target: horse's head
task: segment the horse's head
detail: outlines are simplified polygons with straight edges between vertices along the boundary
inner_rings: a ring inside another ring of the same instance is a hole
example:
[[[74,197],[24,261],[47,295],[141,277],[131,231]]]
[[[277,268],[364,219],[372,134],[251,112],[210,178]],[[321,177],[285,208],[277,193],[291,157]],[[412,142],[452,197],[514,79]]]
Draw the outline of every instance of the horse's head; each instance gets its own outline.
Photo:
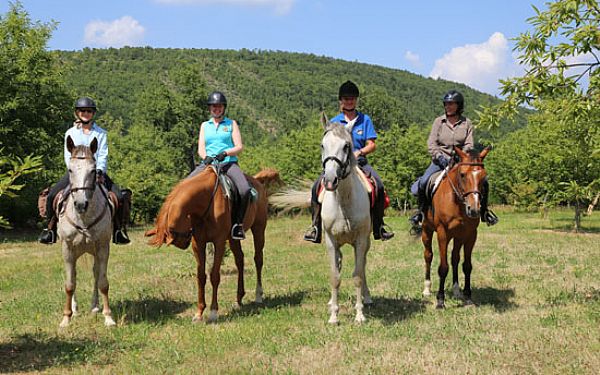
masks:
[[[324,134],[321,145],[322,159],[322,164],[324,172],[324,183],[327,190],[332,191],[336,189],[340,181],[344,179],[349,175],[356,164],[356,160],[352,151],[352,139],[351,135],[342,124],[329,122],[323,113],[321,121],[324,127]]]
[[[70,181],[70,191],[76,211],[81,214],[85,213],[93,196],[96,186],[96,162],[94,156],[98,146],[98,142],[96,138],[93,139],[89,147],[83,146],[75,146],[72,139],[69,135],[66,140],[67,148],[71,155],[68,172]]]
[[[467,216],[471,218],[479,218],[483,183],[487,175],[484,167],[483,160],[491,149],[490,147],[487,147],[480,153],[474,150],[467,153],[455,146],[454,148],[456,153],[461,159],[455,166],[457,184],[454,186],[455,192],[459,199],[464,205]]]

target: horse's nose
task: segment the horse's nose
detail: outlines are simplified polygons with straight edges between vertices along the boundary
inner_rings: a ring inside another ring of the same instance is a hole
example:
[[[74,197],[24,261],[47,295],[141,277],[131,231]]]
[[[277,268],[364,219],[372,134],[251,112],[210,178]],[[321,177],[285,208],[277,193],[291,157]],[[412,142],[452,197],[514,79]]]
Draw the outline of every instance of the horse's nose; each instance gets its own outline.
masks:
[[[329,191],[332,191],[336,189],[339,181],[337,177],[335,177],[331,180],[326,179],[325,182],[325,189]]]
[[[83,202],[74,202],[76,210],[80,213],[84,213],[87,210],[89,203],[87,200]]]

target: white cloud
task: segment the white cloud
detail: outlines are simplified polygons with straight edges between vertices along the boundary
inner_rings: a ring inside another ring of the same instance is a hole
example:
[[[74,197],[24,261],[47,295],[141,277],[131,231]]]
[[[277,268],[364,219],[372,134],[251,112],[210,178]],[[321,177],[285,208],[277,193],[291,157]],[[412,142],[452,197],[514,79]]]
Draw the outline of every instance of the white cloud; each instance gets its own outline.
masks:
[[[143,40],[145,32],[145,28],[136,20],[128,15],[121,18],[110,22],[98,21],[92,21],[85,26],[84,43],[102,47],[118,47],[139,45]]]
[[[405,59],[409,61],[413,66],[414,67],[418,68],[422,66],[422,63],[419,55],[411,51],[407,50],[404,55]]]
[[[513,58],[510,54],[508,42],[507,38],[500,32],[495,32],[486,42],[479,44],[468,44],[464,46],[456,47],[435,62],[435,65],[429,76],[435,78],[441,78],[452,81],[463,83],[482,91],[494,94],[498,94],[499,79],[515,74],[516,68]]]
[[[178,5],[201,5],[222,4],[231,5],[254,6],[263,6],[274,7],[277,14],[282,15],[288,14],[290,12],[293,5],[296,0],[154,0],[159,3]]]

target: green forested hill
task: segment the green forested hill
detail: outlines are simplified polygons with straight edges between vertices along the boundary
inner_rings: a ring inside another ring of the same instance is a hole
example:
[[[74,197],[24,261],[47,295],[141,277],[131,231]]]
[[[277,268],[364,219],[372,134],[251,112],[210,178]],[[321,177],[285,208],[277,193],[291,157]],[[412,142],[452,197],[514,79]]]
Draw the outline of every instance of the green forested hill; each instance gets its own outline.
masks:
[[[131,125],[139,101],[144,92],[158,85],[168,85],[167,78],[172,71],[190,70],[197,73],[196,80],[208,90],[218,89],[225,92],[230,101],[229,114],[243,124],[247,142],[254,143],[260,140],[267,134],[278,136],[290,130],[302,128],[310,118],[323,108],[332,116],[337,108],[337,87],[349,78],[358,84],[363,93],[362,108],[373,116],[377,129],[388,129],[394,122],[404,127],[410,124],[429,126],[433,118],[439,115],[442,108],[440,104],[443,93],[452,88],[462,91],[466,98],[468,116],[475,117],[474,110],[483,104],[488,104],[496,99],[463,85],[441,80],[435,80],[407,72],[377,66],[306,54],[270,51],[127,48],[118,49],[87,49],[76,52],[60,52],[61,60],[70,68],[66,73],[67,83],[77,93],[87,93],[99,99],[102,111],[124,120],[125,126]]]

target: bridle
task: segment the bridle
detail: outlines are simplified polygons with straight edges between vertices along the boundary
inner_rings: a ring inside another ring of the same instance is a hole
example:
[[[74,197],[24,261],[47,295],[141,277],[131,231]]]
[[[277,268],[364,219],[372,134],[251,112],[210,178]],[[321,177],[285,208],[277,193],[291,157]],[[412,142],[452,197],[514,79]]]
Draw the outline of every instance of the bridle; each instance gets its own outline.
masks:
[[[350,157],[351,149],[352,148],[348,147],[348,151],[346,153],[346,157],[344,162],[343,162],[336,156],[328,156],[324,158],[322,162],[322,167],[324,171],[325,167],[325,166],[327,162],[331,160],[337,163],[342,172],[341,176],[338,177],[342,180],[349,176],[351,170],[350,167]],[[327,130],[323,135],[327,134]]]
[[[458,182],[458,188],[453,182],[449,175],[448,180],[455,194],[460,202],[464,204],[467,196],[473,194],[477,195],[481,197],[481,193],[477,187],[473,190],[464,191],[461,182],[462,180],[459,175]],[[479,166],[483,168],[484,164],[481,162],[460,162],[455,165],[453,169],[462,166],[460,165],[475,166]]]
[[[70,186],[70,193],[72,194],[78,191],[83,190],[89,190],[93,192],[95,191],[96,185],[96,179],[94,178],[91,186],[86,186],[76,187]],[[84,160],[89,159],[93,160],[95,165],[95,158],[91,157],[76,156],[72,156],[70,160],[75,159]],[[94,174],[96,170],[94,166]]]

